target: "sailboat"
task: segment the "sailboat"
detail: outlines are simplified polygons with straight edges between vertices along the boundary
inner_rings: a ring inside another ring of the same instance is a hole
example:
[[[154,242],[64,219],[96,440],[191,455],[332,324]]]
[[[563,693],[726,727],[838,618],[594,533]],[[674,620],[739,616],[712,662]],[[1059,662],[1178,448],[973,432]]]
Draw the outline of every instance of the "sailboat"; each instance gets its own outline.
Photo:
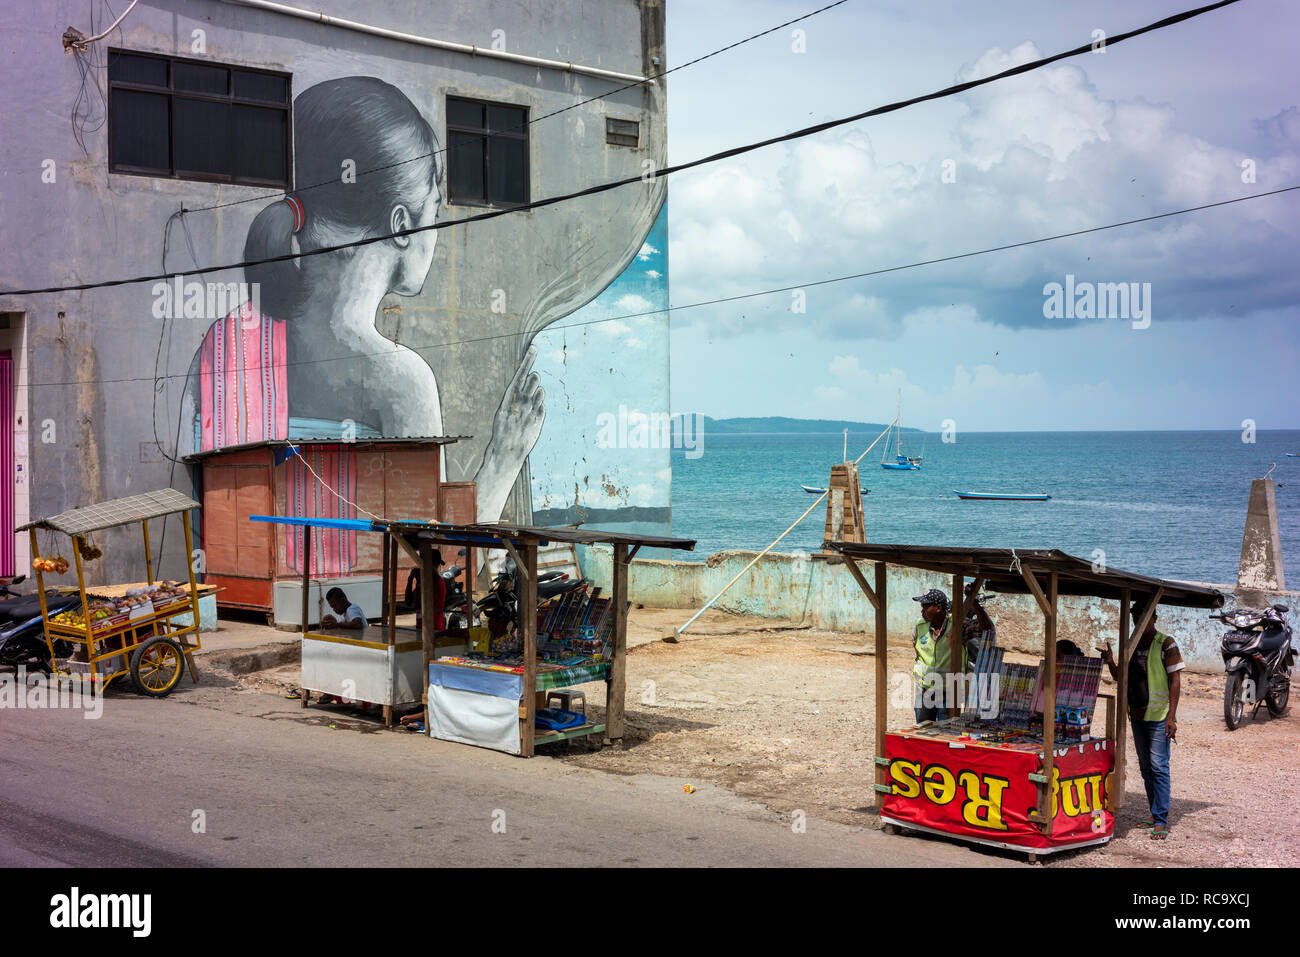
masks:
[[[901,389],[899,395],[898,413],[894,425],[894,454],[893,459],[889,461],[889,440],[886,441],[882,458],[881,467],[888,470],[918,470],[922,468],[922,456],[908,456],[903,453],[901,447]]]

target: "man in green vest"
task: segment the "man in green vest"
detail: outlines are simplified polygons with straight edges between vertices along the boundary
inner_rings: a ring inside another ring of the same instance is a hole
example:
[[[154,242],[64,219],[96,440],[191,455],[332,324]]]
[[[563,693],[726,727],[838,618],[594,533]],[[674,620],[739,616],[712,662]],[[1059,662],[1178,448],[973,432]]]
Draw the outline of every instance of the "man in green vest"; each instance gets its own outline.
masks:
[[[965,651],[963,646],[961,664],[957,669],[951,668],[951,629],[950,602],[946,594],[938,589],[932,589],[924,594],[913,599],[921,604],[922,620],[917,623],[914,630],[914,648],[916,655],[913,672],[914,678],[914,707],[917,722],[946,719],[950,714],[946,676],[954,671],[960,675],[965,666]]]
[[[1156,618],[1153,614],[1146,629],[1139,638],[1130,660],[1127,682],[1127,701],[1134,744],[1152,817],[1139,823],[1139,827],[1150,828],[1152,839],[1165,839],[1169,833],[1168,817],[1171,789],[1170,764],[1170,745],[1176,738],[1177,724],[1175,716],[1180,694],[1181,672],[1185,666],[1178,648],[1171,637],[1156,630]],[[1102,657],[1114,679],[1118,679],[1117,664],[1108,645],[1102,649]],[[1136,603],[1130,612],[1134,622],[1140,620],[1146,609]]]

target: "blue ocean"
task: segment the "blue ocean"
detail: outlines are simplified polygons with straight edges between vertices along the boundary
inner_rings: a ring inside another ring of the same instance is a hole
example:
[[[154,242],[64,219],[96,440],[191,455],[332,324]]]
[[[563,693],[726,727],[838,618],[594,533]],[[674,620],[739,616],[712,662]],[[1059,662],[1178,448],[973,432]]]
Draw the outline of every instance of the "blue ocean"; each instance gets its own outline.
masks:
[[[920,471],[888,471],[880,468],[883,440],[859,464],[869,541],[882,543],[1059,549],[1093,562],[1103,555],[1106,565],[1157,577],[1235,583],[1251,481],[1273,469],[1285,566],[1292,589],[1300,585],[1300,458],[1287,458],[1286,452],[1300,452],[1300,431],[1259,431],[1250,444],[1239,431],[991,433],[960,433],[948,444],[936,433],[903,432],[903,452],[925,457]],[[825,434],[705,434],[702,457],[689,460],[683,450],[673,449],[672,534],[697,539],[696,558],[727,548],[763,549],[817,499],[799,486],[826,487],[831,465],[842,460],[843,433]],[[820,550],[825,520],[824,502],[773,550],[783,552]],[[983,502],[959,500],[953,490],[1050,493],[1048,502]],[[879,433],[849,433],[849,460],[857,458]]]

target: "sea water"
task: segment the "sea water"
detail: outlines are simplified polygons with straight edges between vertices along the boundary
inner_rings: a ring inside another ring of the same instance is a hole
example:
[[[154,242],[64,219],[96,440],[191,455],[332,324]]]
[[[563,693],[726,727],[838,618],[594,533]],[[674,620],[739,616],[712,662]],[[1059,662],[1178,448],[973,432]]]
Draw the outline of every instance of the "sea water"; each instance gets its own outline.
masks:
[[[1300,458],[1287,458],[1286,452],[1300,452],[1300,431],[1260,431],[1247,443],[1240,431],[1147,432],[959,433],[954,442],[944,442],[940,434],[903,433],[903,451],[925,457],[920,471],[887,471],[880,467],[883,441],[859,462],[868,540],[879,543],[1059,549],[1089,561],[1152,576],[1218,583],[1235,583],[1252,478],[1264,477],[1273,462],[1284,562],[1293,589],[1300,586]],[[728,548],[763,549],[817,500],[799,486],[827,487],[831,465],[842,460],[843,435],[835,434],[706,434],[701,458],[687,459],[681,450],[673,451],[672,534],[697,540],[695,558]],[[826,515],[823,501],[774,551],[820,551]],[[1050,493],[1048,502],[963,501],[953,491]],[[849,433],[849,459],[855,459],[877,435]]]

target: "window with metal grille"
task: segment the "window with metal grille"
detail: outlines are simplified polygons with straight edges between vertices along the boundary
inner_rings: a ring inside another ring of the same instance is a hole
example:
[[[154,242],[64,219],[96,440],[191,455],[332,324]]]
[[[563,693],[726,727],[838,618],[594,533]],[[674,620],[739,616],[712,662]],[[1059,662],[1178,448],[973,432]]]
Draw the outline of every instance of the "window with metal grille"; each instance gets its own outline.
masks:
[[[157,55],[110,49],[108,63],[110,168],[111,172],[286,188],[290,185],[292,168],[290,132],[291,76],[284,74]]]
[[[528,110],[522,107],[448,96],[447,101],[447,173],[449,198],[452,203],[468,205],[507,206],[523,204],[529,201],[529,165]]]
[[[639,143],[639,122],[606,117],[606,144],[630,147],[637,147]]]

